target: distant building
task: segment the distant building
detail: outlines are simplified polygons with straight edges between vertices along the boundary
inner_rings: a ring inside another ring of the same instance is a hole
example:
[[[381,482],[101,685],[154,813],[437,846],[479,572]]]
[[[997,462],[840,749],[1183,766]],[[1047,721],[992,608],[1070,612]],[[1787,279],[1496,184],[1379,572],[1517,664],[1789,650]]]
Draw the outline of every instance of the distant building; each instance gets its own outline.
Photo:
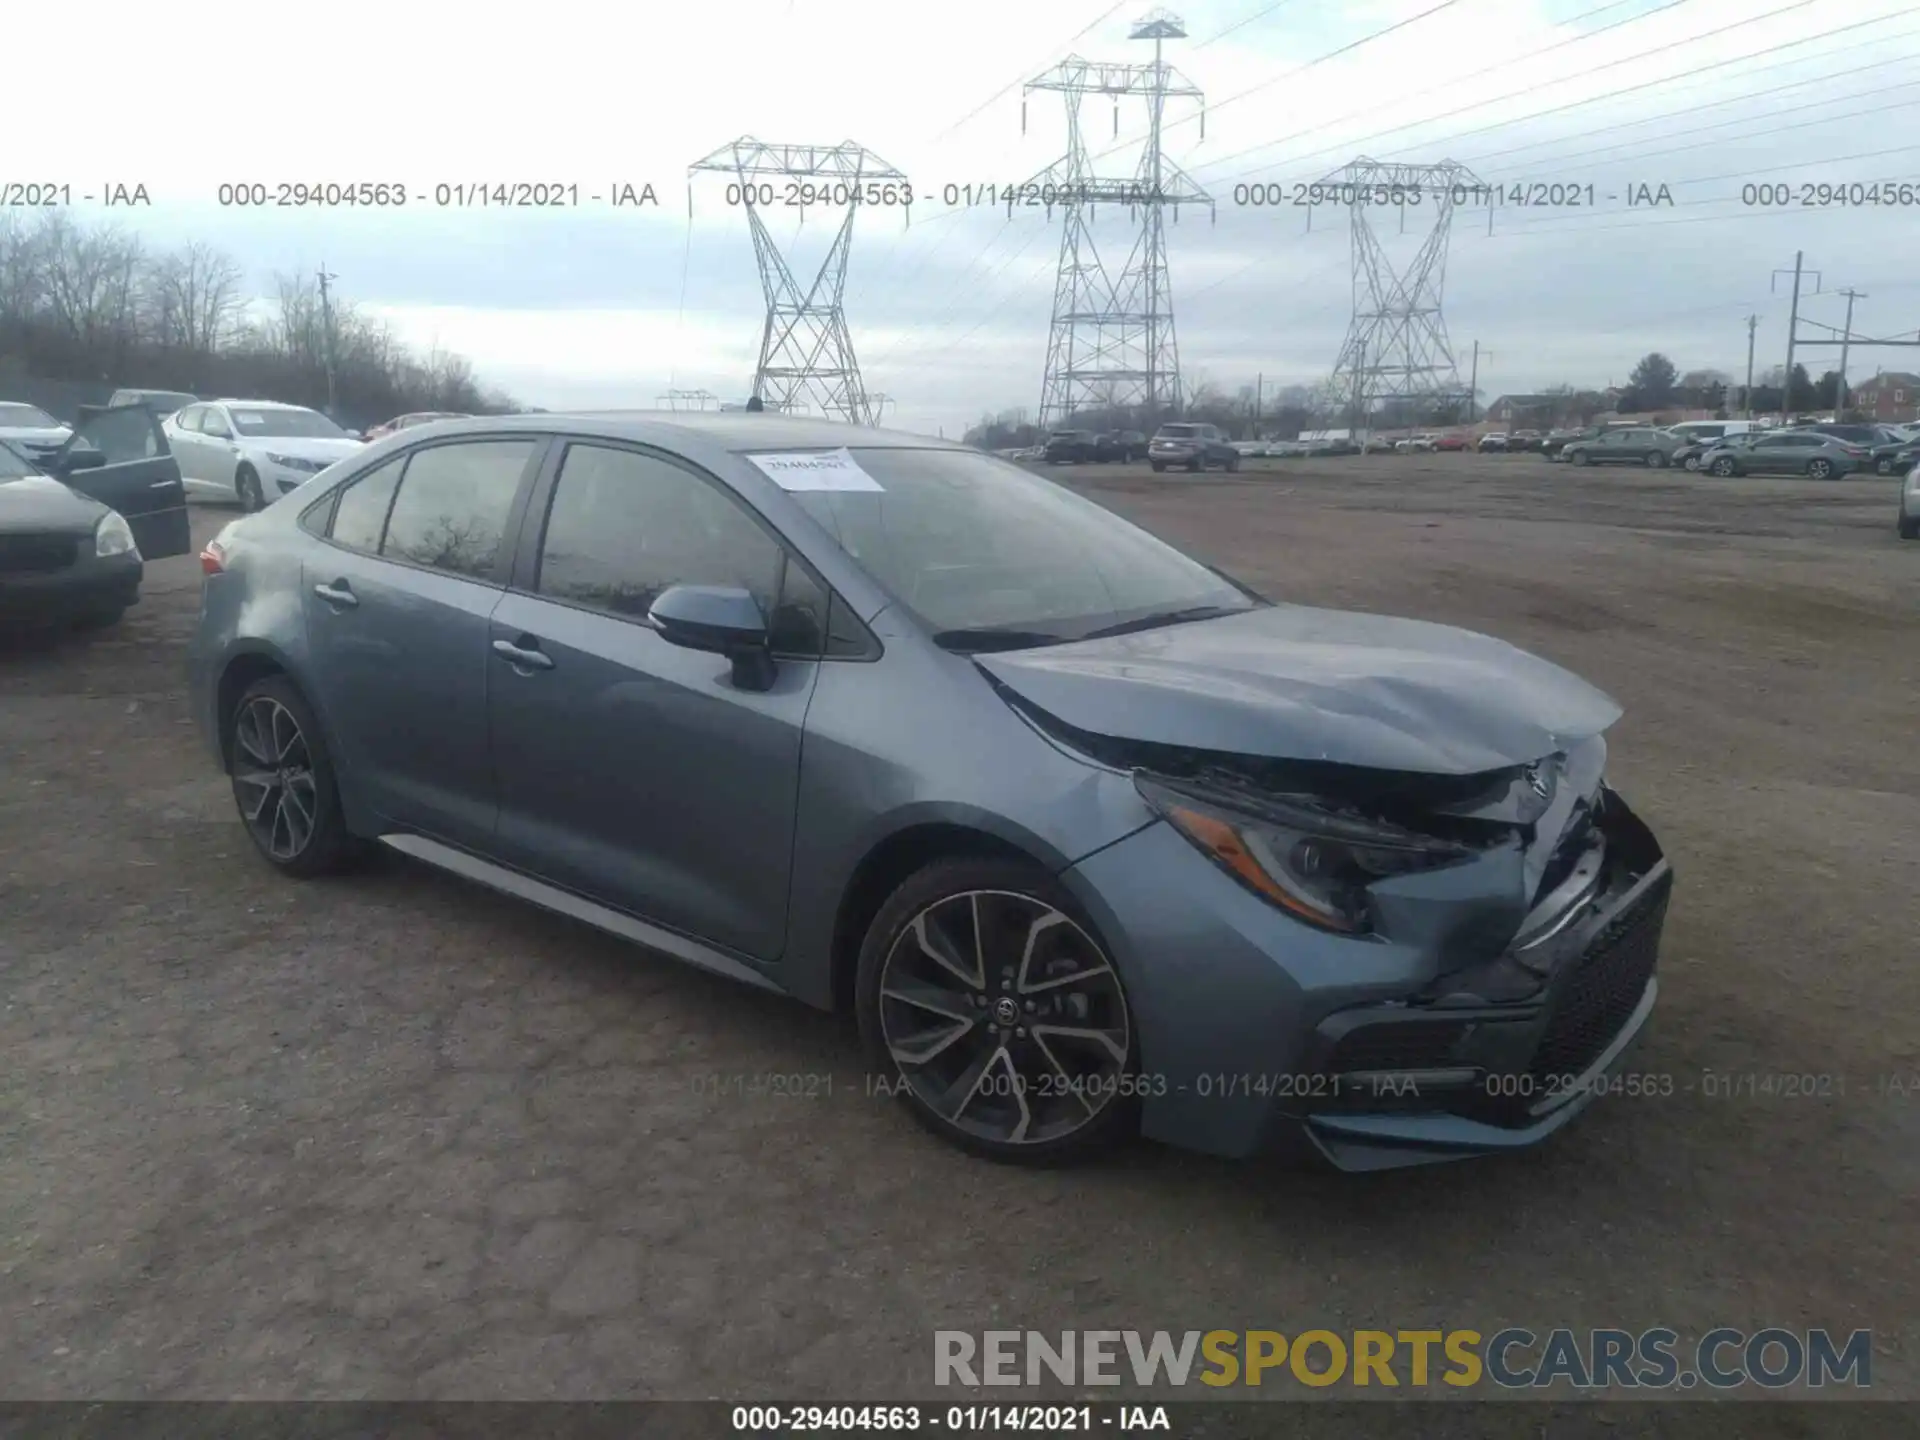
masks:
[[[1851,388],[1852,407],[1864,412],[1872,421],[1883,423],[1908,423],[1920,418],[1920,376],[1905,372],[1885,372]]]

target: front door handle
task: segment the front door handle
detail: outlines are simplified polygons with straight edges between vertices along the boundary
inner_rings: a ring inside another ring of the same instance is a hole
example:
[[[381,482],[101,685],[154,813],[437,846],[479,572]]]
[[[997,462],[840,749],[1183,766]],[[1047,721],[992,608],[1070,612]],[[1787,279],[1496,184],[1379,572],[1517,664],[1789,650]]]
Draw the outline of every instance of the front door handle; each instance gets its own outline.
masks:
[[[550,670],[555,667],[553,659],[537,648],[530,648],[505,640],[496,640],[491,643],[493,651],[518,669],[527,670]]]
[[[331,584],[319,584],[314,587],[314,594],[328,604],[337,608],[357,608],[358,600],[344,580]]]

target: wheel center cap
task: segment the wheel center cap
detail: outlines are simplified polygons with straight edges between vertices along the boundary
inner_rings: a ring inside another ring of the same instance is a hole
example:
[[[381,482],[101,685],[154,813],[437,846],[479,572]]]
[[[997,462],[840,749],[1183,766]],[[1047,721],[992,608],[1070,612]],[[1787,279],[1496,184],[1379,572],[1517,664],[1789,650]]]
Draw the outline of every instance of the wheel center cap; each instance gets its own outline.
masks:
[[[1003,996],[996,1001],[993,1008],[994,1019],[999,1025],[1007,1026],[1015,1024],[1019,1017],[1020,1011],[1017,1002],[1010,997]]]

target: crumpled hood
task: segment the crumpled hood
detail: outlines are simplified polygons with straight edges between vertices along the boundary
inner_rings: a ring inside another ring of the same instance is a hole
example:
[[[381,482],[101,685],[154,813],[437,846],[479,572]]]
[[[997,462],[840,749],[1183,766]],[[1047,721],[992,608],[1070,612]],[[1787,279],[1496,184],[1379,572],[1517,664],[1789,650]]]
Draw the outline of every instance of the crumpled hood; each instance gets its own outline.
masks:
[[[1241,614],[1114,637],[975,657],[977,665],[1019,697],[1077,729],[1115,738],[1257,756],[1433,774],[1476,774],[1531,762],[1606,730],[1622,713],[1612,698],[1562,668],[1492,637],[1430,622],[1278,604]]]
[[[105,507],[54,479],[42,475],[0,480],[0,532],[63,532],[90,534],[105,511]]]
[[[364,448],[365,443],[351,438],[243,436],[239,438],[244,449],[263,457],[269,454],[286,455],[324,465],[329,465]]]

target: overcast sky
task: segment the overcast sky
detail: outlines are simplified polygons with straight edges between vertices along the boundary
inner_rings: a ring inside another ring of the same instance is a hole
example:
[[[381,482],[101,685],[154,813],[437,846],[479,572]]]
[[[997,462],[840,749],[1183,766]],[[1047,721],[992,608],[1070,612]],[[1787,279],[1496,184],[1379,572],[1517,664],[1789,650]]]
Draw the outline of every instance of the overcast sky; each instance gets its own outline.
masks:
[[[744,135],[787,145],[857,142],[908,176],[918,198],[910,210],[863,209],[856,226],[845,308],[868,387],[895,397],[888,423],[954,434],[985,411],[1038,404],[1059,242],[1059,216],[943,204],[947,185],[1022,182],[1065,151],[1064,105],[1053,93],[1023,99],[1020,85],[1067,58],[1142,62],[1152,51],[1127,31],[1151,7],[1089,0],[974,0],[964,8],[838,0],[715,0],[684,6],[545,0],[537,25],[354,0],[306,10],[209,0],[194,10],[194,30],[223,39],[197,78],[186,54],[156,75],[151,27],[113,27],[88,37],[84,106],[61,66],[14,67],[13,113],[56,116],[4,178],[146,185],[151,209],[82,212],[127,224],[157,244],[203,238],[233,253],[261,293],[277,272],[328,266],[345,296],[423,346],[438,343],[469,356],[484,379],[537,406],[650,405],[671,386],[745,397],[764,316],[750,233],[719,175],[688,180],[688,164]],[[1878,0],[1188,0],[1166,59],[1208,96],[1204,134],[1192,101],[1170,108],[1165,151],[1211,191],[1216,211],[1184,210],[1168,238],[1183,371],[1222,385],[1315,383],[1333,366],[1353,308],[1350,219],[1343,209],[1253,206],[1245,186],[1316,182],[1360,155],[1406,163],[1459,162],[1487,181],[1594,187],[1591,208],[1461,208],[1453,221],[1443,311],[1465,379],[1476,339],[1482,395],[1620,380],[1646,350],[1744,375],[1748,314],[1758,314],[1758,370],[1784,360],[1788,285],[1773,273],[1806,252],[1810,319],[1839,325],[1852,286],[1856,331],[1891,337],[1920,331],[1914,239],[1920,219],[1920,8]],[[404,182],[413,194],[405,210],[242,211],[216,205],[221,182]],[[577,183],[579,207],[535,212],[434,207],[435,185],[504,181]],[[1127,173],[1137,157],[1145,109],[1094,99],[1081,112],[1102,172]],[[835,217],[774,207],[769,220],[797,273],[818,266]],[[1906,183],[1908,205],[1800,206],[1800,186]],[[1426,238],[1432,211],[1372,215],[1390,261],[1403,264]],[[1849,375],[1920,366],[1912,350],[1854,350]],[[1097,220],[1109,264],[1125,256],[1129,222],[1118,209]],[[617,210],[586,196],[653,185],[659,207]],[[1665,186],[1672,206],[1629,207],[1630,186]],[[1791,205],[1758,204],[1760,184],[1790,186]],[[1816,375],[1838,357],[1830,347],[1807,354]]]

